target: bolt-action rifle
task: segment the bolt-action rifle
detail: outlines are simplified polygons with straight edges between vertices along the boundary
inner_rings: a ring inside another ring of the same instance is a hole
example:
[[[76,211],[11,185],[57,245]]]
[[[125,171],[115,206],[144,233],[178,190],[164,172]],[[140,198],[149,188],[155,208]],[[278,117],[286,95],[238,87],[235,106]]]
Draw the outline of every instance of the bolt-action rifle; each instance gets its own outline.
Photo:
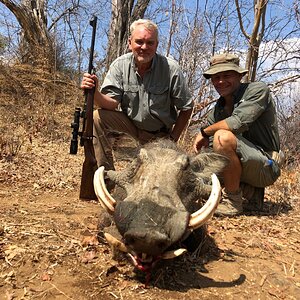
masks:
[[[76,107],[74,115],[74,121],[71,125],[72,130],[72,136],[70,148],[70,154],[77,154],[78,146],[78,135],[80,138],[80,146],[84,146],[84,154],[85,158],[83,163],[79,199],[91,200],[97,198],[94,191],[93,182],[94,172],[96,171],[97,167],[93,145],[93,114],[94,98],[95,88],[90,89],[85,89],[85,100],[83,109],[81,112],[81,108]],[[95,38],[97,21],[97,17],[95,15],[90,22],[90,25],[93,27],[91,44],[89,60],[88,73],[90,74],[94,74],[93,59],[94,54]],[[80,132],[80,119],[82,119],[82,129]]]

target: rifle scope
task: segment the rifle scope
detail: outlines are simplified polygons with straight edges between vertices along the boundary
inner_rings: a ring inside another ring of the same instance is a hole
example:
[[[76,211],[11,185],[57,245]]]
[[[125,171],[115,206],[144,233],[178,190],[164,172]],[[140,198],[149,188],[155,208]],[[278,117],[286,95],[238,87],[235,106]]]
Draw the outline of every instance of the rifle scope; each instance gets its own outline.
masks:
[[[71,123],[71,128],[73,129],[72,133],[72,137],[70,147],[70,154],[77,154],[78,148],[78,135],[80,135],[79,130],[80,117],[81,113],[81,108],[77,108],[79,107],[75,108],[74,117],[74,122]]]

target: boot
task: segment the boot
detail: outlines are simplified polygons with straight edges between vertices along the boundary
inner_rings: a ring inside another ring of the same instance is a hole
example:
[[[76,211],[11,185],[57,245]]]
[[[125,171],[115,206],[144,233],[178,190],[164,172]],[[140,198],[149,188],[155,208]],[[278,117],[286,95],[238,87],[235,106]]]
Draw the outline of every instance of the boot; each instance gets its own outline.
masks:
[[[241,214],[243,211],[243,201],[242,192],[239,188],[239,191],[235,193],[229,193],[225,191],[225,187],[222,190],[222,197],[220,203],[217,208],[215,212],[215,215],[220,216],[235,216]]]
[[[261,188],[252,186],[248,184],[241,182],[240,187],[243,193],[244,203],[243,202],[243,207],[245,211],[262,211],[263,209],[264,196],[265,188]]]

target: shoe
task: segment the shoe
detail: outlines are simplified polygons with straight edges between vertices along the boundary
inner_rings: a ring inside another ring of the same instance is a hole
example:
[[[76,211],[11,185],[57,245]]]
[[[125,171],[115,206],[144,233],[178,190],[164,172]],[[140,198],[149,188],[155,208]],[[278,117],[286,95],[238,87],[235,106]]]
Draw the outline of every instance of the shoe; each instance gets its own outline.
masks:
[[[216,210],[215,213],[216,216],[227,216],[231,217],[232,216],[236,216],[242,213],[243,211],[243,201],[242,192],[240,189],[238,192],[234,193],[226,193],[224,187],[222,190],[222,196],[221,201]]]
[[[244,202],[243,203],[243,209],[246,211],[262,211],[263,209],[264,196],[265,188],[263,188],[255,187],[245,183],[240,183],[240,187],[243,193]]]

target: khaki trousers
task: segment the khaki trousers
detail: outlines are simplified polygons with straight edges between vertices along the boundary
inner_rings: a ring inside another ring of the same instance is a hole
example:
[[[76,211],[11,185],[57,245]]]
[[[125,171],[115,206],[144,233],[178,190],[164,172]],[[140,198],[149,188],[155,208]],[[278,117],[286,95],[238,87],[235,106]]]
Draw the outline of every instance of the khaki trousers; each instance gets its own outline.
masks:
[[[103,109],[99,109],[94,111],[93,120],[94,122],[93,131],[94,136],[93,140],[93,144],[98,167],[104,166],[106,170],[110,170],[114,169],[114,165],[111,145],[107,135],[108,132],[120,132],[128,134],[131,136],[141,144],[144,144],[156,138],[165,137],[169,134],[164,132],[159,132],[153,133],[137,128],[133,123],[123,112],[117,111],[112,111]]]
[[[254,187],[259,187],[263,188],[267,186],[272,185],[277,179],[280,175],[281,172],[278,163],[267,153],[260,149],[252,143],[241,136],[237,136],[237,148],[236,152],[240,159],[242,167],[241,181],[250,185]]]

